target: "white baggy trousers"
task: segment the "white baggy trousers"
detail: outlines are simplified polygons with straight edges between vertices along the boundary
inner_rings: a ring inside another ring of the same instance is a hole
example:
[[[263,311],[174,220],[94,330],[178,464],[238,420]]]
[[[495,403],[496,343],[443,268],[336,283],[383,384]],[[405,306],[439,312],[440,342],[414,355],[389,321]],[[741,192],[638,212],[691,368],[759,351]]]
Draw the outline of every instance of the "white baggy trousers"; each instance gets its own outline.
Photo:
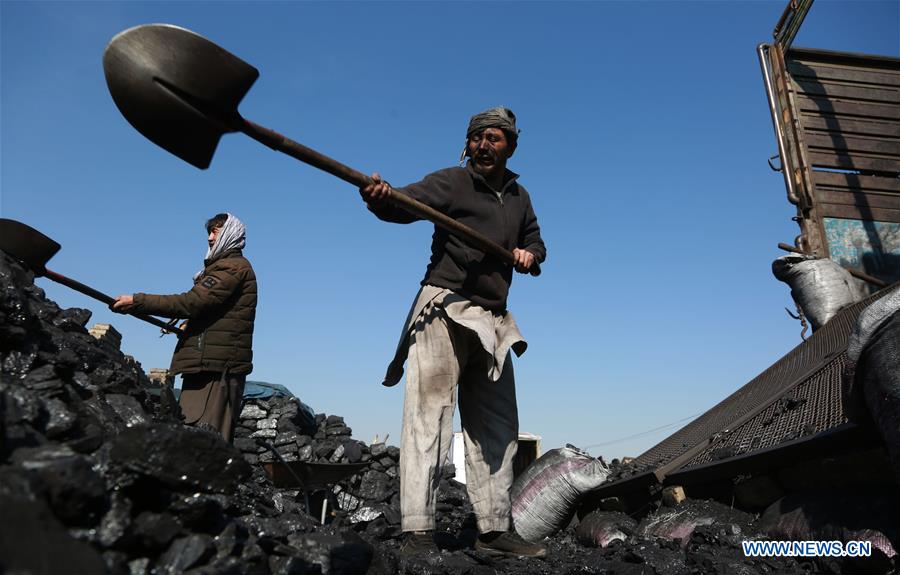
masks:
[[[408,365],[403,412],[400,466],[402,531],[433,530],[436,495],[442,462],[446,461],[452,435],[453,415],[458,398],[466,455],[467,491],[475,512],[480,533],[510,529],[510,489],[513,479],[512,462],[517,450],[518,418],[512,362],[507,351],[499,377],[495,382],[489,375],[495,360],[486,350],[476,332],[451,320],[439,299],[426,306],[414,321],[408,340]]]

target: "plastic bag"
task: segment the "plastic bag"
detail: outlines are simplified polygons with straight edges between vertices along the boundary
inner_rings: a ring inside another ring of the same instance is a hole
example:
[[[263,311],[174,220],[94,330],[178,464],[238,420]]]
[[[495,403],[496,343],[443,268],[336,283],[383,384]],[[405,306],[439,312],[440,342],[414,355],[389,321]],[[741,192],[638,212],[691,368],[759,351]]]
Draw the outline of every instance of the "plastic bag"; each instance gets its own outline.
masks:
[[[511,489],[512,517],[515,529],[526,541],[537,541],[554,534],[569,524],[583,495],[605,482],[610,470],[599,460],[572,446],[550,450],[534,462],[517,478]]]
[[[818,259],[799,254],[789,254],[778,258],[772,263],[772,271],[776,278],[790,285],[792,298],[810,321],[813,330],[817,330],[833,317],[842,308],[866,297],[863,285],[846,270],[831,259]]]

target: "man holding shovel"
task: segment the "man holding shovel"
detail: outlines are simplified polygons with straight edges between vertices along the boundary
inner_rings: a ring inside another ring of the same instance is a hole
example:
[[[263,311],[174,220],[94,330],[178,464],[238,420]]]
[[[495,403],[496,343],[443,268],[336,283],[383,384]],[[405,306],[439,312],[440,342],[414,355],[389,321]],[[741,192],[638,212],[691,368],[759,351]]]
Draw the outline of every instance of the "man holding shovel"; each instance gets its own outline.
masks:
[[[475,548],[487,553],[526,556],[545,556],[546,547],[524,541],[512,528],[509,490],[513,480],[512,462],[517,449],[518,421],[513,369],[509,349],[521,355],[527,346],[506,306],[513,268],[524,274],[545,259],[546,251],[529,195],[506,165],[516,148],[518,136],[515,114],[498,106],[470,118],[463,155],[469,159],[465,167],[453,167],[430,174],[421,181],[397,190],[471,227],[514,254],[514,266],[474,248],[438,226],[434,230],[431,260],[407,321],[394,359],[389,367],[384,384],[392,387],[401,379],[404,360],[409,360],[403,414],[400,467],[402,530],[407,533],[402,553],[434,550],[433,536],[436,490],[452,436],[453,412],[458,398],[466,452],[467,490],[476,514],[480,533]],[[373,183],[359,190],[368,207],[381,220],[407,224],[420,219],[386,200],[392,189],[376,172]]]
[[[194,275],[194,287],[185,293],[172,295],[156,295],[139,293],[119,296],[111,307],[118,312],[135,311],[177,319],[185,319],[181,326],[182,334],[176,346],[171,365],[171,372],[184,374],[180,402],[186,423],[190,425],[206,424],[216,429],[228,443],[233,439],[234,423],[239,414],[246,376],[252,369],[252,339],[257,301],[257,282],[251,263],[241,254],[245,243],[245,226],[239,219],[229,213],[220,213],[207,221],[208,246],[203,269]]]

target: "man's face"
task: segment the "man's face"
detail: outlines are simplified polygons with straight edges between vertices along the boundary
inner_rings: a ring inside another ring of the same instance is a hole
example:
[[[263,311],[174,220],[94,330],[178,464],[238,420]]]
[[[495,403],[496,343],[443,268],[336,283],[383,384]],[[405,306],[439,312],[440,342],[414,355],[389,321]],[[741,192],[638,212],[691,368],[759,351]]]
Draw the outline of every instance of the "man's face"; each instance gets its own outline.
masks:
[[[216,227],[212,229],[209,233],[208,240],[208,244],[211,249],[221,232],[222,228],[220,225],[220,227]]]
[[[501,129],[491,127],[472,134],[467,142],[467,150],[475,171],[486,177],[503,173],[506,167],[507,159],[512,156],[515,146],[511,146],[505,134]]]

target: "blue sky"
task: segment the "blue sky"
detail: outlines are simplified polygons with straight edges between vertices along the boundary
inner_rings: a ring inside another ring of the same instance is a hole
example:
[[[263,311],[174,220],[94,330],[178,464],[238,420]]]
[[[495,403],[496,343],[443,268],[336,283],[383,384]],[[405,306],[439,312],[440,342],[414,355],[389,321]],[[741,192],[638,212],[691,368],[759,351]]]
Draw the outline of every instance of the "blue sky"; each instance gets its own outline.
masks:
[[[398,444],[403,390],[379,385],[427,262],[432,227],[426,223],[401,226],[382,223],[368,213],[352,186],[238,135],[225,135],[209,170],[199,171],[143,139],[121,116],[107,92],[101,63],[104,47],[117,32],[142,23],[170,22],[200,33],[258,68],[261,76],[240,105],[241,114],[367,173],[378,170],[397,187],[457,162],[469,115],[500,103],[516,111],[523,134],[511,165],[532,195],[549,253],[542,277],[516,276],[509,303],[531,347],[516,364],[521,429],[542,436],[545,450],[571,443],[609,457],[640,454],[678,427],[659,428],[701,413],[741,386],[799,343],[800,324],[788,317],[789,288],[771,276],[771,262],[798,233],[781,175],[770,170],[765,160],[777,151],[756,52],[757,43],[768,42],[787,1],[621,2],[3,2],[0,9],[0,215],[34,226],[63,245],[48,267],[108,293],[174,293],[186,290],[205,253],[204,220],[221,210],[237,214],[249,227],[246,254],[255,266],[260,286],[253,379],[285,384],[319,412],[343,415],[357,438],[369,441],[377,434]],[[797,46],[898,56],[900,52],[900,2],[816,1],[795,42]],[[46,280],[37,281],[61,306],[91,308],[94,322],[111,323],[124,335],[123,348],[147,368],[168,366],[175,340],[134,319],[113,314],[97,302]]]

